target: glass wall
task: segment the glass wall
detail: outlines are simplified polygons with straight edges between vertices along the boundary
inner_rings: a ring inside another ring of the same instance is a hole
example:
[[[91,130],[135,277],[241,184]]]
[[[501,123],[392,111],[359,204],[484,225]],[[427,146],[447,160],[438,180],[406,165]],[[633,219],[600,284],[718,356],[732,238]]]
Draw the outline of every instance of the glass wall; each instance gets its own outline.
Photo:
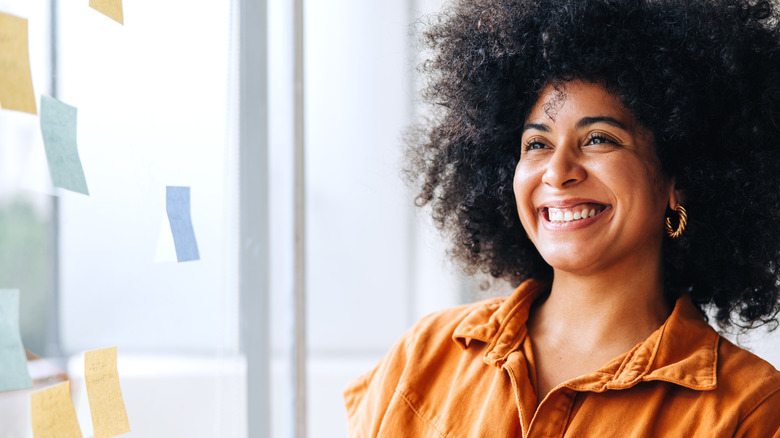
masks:
[[[122,25],[81,2],[15,1],[0,2],[0,11],[29,20],[30,62],[39,115],[0,110],[0,261],[0,287],[20,289],[22,338],[26,349],[70,380],[74,405],[84,437],[93,433],[84,383],[84,351],[116,346],[122,392],[133,436],[247,437],[245,361],[239,349],[238,72],[238,2],[178,1],[124,1]],[[41,133],[40,100],[44,94],[76,108],[78,152],[89,192],[88,196],[52,186]],[[167,186],[182,186],[190,188],[190,214],[200,258],[178,263],[165,199]],[[0,436],[30,436],[29,393],[49,385],[44,376],[34,376],[36,388],[0,394],[0,401],[19,408],[0,413]],[[31,375],[41,371],[31,364]]]
[[[56,201],[47,189],[49,178],[43,153],[43,147],[37,116],[15,111],[0,111],[0,288],[15,288],[24,291],[20,298],[20,316],[21,334],[25,344],[35,351],[57,353],[53,335],[54,325],[49,323],[48,319],[56,308],[50,304],[54,289],[55,262],[52,218]],[[20,17],[28,17],[28,40],[31,71],[36,91],[49,94],[51,89],[52,55],[50,48],[50,6],[48,0],[25,1],[1,0],[0,11]]]
[[[24,346],[47,366],[29,365],[36,384],[32,389],[0,393],[0,437],[31,437],[29,394],[64,379],[71,380],[73,400],[84,437],[93,433],[84,382],[84,351],[118,346],[118,370],[133,437],[302,437],[342,437],[347,431],[341,392],[347,382],[373,367],[403,331],[425,314],[441,308],[485,297],[474,280],[462,277],[446,261],[444,243],[412,201],[413,195],[401,180],[403,130],[421,114],[415,65],[420,61],[416,32],[442,0],[302,2],[303,25],[295,24],[295,1],[125,0],[123,26],[86,5],[86,1],[0,0],[0,12],[28,18],[30,63],[35,94],[54,97],[78,110],[77,141],[89,196],[52,186],[38,115],[0,109],[0,287],[21,290],[20,327]],[[191,221],[198,248],[198,260],[177,262],[166,196],[169,186],[189,187]],[[780,366],[779,332],[759,334],[738,341]],[[243,232],[248,208],[257,213],[268,240],[262,247]],[[295,275],[295,235],[304,236],[303,276]],[[296,228],[295,189],[304,191],[304,226]],[[305,285],[304,312],[295,313],[294,289]],[[240,29],[248,6],[259,13],[251,29]],[[304,163],[304,185],[295,186],[295,163]],[[240,169],[268,183],[248,187]],[[246,285],[247,269],[265,273],[256,283]],[[247,46],[260,41],[265,49],[246,59]],[[304,362],[305,380],[295,380],[296,360]],[[267,163],[254,166],[247,151],[267,157]],[[488,294],[505,295],[512,290],[499,282]],[[258,370],[265,389],[258,391],[249,377]],[[244,134],[249,126],[261,140],[253,144]],[[247,84],[263,91],[248,102]],[[244,312],[255,297],[261,304],[256,312]],[[296,342],[304,342],[304,357],[294,355]],[[303,408],[296,406],[296,389],[303,389]],[[295,155],[296,138],[304,141],[303,155]],[[253,119],[242,109],[248,105],[259,110]],[[295,83],[295,68],[303,68],[302,82]],[[253,411],[252,398],[268,403]],[[304,92],[302,103],[295,103],[296,90]],[[260,71],[245,68],[259,60]],[[245,263],[258,252],[257,264]],[[253,418],[267,419],[252,427]],[[305,327],[303,339],[294,334]]]
[[[59,238],[60,244],[60,342],[74,380],[83,367],[80,352],[114,345],[119,346],[122,388],[133,432],[136,436],[241,436],[245,434],[244,364],[239,349],[238,296],[238,122],[237,5],[230,1],[124,1],[124,26],[91,9],[67,1],[59,4],[57,86],[59,100],[78,107],[79,150],[90,189],[89,196],[60,192]],[[170,186],[189,187],[191,220],[200,258],[178,263],[171,250],[170,212],[166,207],[166,188]],[[77,403],[78,413],[88,418],[87,403]]]

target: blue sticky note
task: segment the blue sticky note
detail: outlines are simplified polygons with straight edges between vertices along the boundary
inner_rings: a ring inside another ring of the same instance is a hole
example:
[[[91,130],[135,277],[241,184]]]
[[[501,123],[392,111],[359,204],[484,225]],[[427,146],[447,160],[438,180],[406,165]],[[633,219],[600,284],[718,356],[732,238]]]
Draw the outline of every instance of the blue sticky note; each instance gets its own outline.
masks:
[[[167,213],[173,237],[178,262],[199,260],[199,253],[191,218],[190,209],[190,187],[166,186],[166,205]]]
[[[0,289],[0,392],[33,387],[33,383],[28,371],[25,351],[21,339],[19,323],[19,290],[13,289]]]
[[[41,96],[41,106],[40,123],[49,170],[54,186],[59,187],[87,195],[89,194],[86,181],[77,148],[77,109],[48,96]]]

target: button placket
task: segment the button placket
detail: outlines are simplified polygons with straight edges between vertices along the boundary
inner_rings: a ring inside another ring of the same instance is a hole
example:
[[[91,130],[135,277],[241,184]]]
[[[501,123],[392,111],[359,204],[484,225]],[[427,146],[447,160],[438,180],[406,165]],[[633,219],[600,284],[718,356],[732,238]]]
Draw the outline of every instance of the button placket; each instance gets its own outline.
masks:
[[[569,422],[569,417],[576,395],[575,391],[565,387],[558,387],[549,393],[546,397],[539,405],[534,415],[525,438],[533,438],[537,437],[542,438],[563,437]]]

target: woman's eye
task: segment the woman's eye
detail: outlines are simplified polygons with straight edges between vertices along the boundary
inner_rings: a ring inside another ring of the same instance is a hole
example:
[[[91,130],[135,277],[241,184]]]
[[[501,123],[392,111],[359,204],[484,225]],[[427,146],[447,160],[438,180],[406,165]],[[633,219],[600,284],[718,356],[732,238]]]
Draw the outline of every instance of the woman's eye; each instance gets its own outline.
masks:
[[[536,141],[531,141],[526,144],[524,149],[527,151],[542,149],[546,148],[547,146],[543,143]]]
[[[606,144],[604,143],[613,144],[617,144],[617,142],[611,138],[601,134],[597,133],[590,135],[588,139],[588,144]]]

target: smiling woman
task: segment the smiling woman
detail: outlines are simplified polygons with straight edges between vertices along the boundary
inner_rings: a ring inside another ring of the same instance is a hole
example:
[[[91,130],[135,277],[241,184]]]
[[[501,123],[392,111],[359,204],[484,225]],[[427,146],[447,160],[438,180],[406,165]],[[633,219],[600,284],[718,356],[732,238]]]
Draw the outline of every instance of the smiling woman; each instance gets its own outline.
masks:
[[[411,141],[409,175],[419,189],[418,205],[429,206],[440,228],[453,239],[452,254],[470,274],[480,270],[518,286],[513,295],[434,313],[415,324],[375,369],[354,381],[345,392],[351,436],[780,436],[780,373],[768,363],[722,338],[706,321],[709,310],[721,326],[753,327],[777,322],[780,292],[780,221],[769,213],[780,209],[780,13],[769,2],[746,0],[550,0],[459,0],[437,19],[424,36],[434,54],[421,68],[430,77],[425,96],[437,111],[432,123],[421,128]]]
[[[558,383],[591,371],[639,343],[667,320],[671,310],[663,295],[662,253],[664,218],[667,206],[676,207],[678,196],[671,181],[661,176],[660,164],[654,150],[652,134],[639,124],[628,110],[602,86],[590,82],[572,81],[558,87],[547,86],[530,112],[523,129],[521,157],[515,171],[514,190],[520,220],[530,240],[554,272],[552,292],[529,321],[529,330],[537,353],[547,348],[549,355],[570,354],[569,360],[550,369],[544,354],[537,354],[536,370],[539,396],[545,395]],[[549,324],[562,320],[571,321],[586,308],[605,309],[611,305],[609,318],[597,323],[594,317],[579,327]],[[590,345],[590,351],[566,346],[575,338],[569,328],[580,334],[579,346]],[[639,316],[627,327],[625,319]],[[540,315],[557,314],[547,321]]]
[[[521,157],[517,164],[514,181],[514,192],[520,220],[528,237],[548,264],[558,270],[557,279],[568,273],[579,275],[602,272],[621,278],[634,278],[654,291],[662,291],[661,252],[665,208],[676,204],[672,182],[662,180],[660,167],[652,145],[652,134],[636,122],[632,114],[602,86],[587,82],[574,81],[555,89],[552,85],[545,88],[530,113],[523,128]],[[648,278],[637,278],[638,267],[652,265],[642,271]],[[663,296],[652,296],[652,300],[660,300]]]

